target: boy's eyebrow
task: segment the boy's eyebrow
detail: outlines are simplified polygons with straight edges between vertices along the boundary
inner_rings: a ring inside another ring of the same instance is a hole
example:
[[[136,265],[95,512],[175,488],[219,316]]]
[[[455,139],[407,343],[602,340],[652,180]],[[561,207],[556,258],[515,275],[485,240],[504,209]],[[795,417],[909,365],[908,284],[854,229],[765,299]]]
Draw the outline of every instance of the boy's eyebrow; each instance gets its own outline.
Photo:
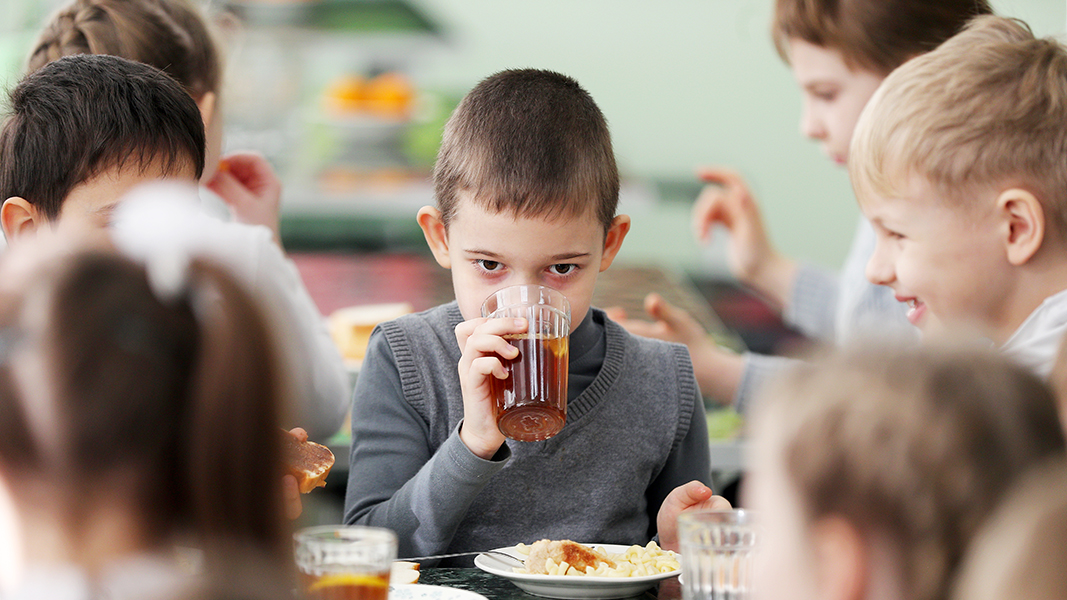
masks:
[[[557,261],[568,260],[579,258],[585,258],[591,256],[591,253],[585,252],[568,252],[549,256],[549,260]],[[475,248],[470,248],[463,251],[469,254],[475,254],[487,257],[496,260],[502,258],[502,256],[492,251]]]
[[[97,208],[91,211],[93,214],[108,218],[109,219],[114,212],[119,203],[118,201],[114,202],[114,203]]]

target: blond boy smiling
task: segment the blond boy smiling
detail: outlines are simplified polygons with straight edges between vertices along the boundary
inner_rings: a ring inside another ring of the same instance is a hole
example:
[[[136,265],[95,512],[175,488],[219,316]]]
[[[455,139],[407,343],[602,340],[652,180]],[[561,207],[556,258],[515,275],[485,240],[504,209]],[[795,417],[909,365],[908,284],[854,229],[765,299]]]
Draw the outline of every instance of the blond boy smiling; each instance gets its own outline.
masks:
[[[898,301],[909,304],[908,319],[927,334],[944,329],[978,328],[1012,359],[1047,377],[1060,339],[1067,328],[1067,162],[1067,50],[1052,39],[1036,39],[1023,22],[992,16],[975,19],[967,29],[934,51],[911,60],[887,78],[861,116],[851,145],[850,173],[861,209],[877,231],[876,249],[866,268],[869,280],[892,288]]]

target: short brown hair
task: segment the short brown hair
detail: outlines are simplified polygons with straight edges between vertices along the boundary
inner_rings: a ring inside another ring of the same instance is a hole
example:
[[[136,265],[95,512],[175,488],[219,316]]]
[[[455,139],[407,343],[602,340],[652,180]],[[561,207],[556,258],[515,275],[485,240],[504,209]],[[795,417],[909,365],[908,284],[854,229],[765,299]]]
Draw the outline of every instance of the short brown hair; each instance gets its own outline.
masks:
[[[865,108],[857,124],[850,148],[849,172],[860,203],[871,194],[892,197],[903,196],[913,177],[922,177],[946,200],[965,207],[984,188],[1008,185],[1025,187],[1040,197],[1051,232],[1061,236],[1067,233],[1067,70],[1067,49],[1052,38],[1037,39],[1022,21],[985,15],[974,20],[965,30],[934,51],[913,59],[889,75]]]
[[[777,0],[772,27],[772,36],[780,57],[788,63],[788,41],[794,38],[819,46],[838,50],[849,67],[860,67],[884,75],[889,73],[913,56],[932,50],[963,28],[967,21],[976,16],[993,12],[987,0]]]
[[[223,67],[221,56],[213,34],[200,10],[189,0],[74,0],[53,15],[35,43],[27,61],[27,69],[31,72],[63,56],[79,54],[109,54],[148,64],[166,72],[182,84],[190,95],[199,100],[205,93],[220,91]]]
[[[495,211],[511,211],[520,216],[571,216],[588,214],[591,210],[607,231],[615,215],[619,191],[619,178],[606,119],[589,94],[574,79],[550,71],[525,69],[502,71],[483,80],[465,96],[446,124],[434,171],[435,197],[446,227],[455,213],[459,193],[468,191],[475,201]]]
[[[774,382],[760,398],[756,443],[773,449],[800,501],[802,513],[810,525],[825,517],[841,516],[867,536],[884,538],[899,551],[903,596],[919,600],[944,600],[964,551],[977,530],[1021,472],[1045,459],[1064,454],[1065,444],[1050,388],[1034,375],[991,351],[934,346],[889,351],[883,348],[846,349],[823,360],[810,363]]]

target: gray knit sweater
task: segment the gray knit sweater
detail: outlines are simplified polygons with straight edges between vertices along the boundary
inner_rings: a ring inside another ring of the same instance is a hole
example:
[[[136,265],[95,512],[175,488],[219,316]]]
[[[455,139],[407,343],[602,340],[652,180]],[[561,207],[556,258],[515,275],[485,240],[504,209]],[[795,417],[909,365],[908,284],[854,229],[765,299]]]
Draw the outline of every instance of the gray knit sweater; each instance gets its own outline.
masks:
[[[632,336],[595,308],[571,337],[596,335],[604,354],[599,371],[584,390],[571,389],[566,427],[547,441],[526,443],[509,440],[490,461],[472,455],[457,435],[463,411],[457,368],[460,354],[453,329],[463,320],[457,305],[452,303],[383,324],[375,331],[355,390],[351,462],[344,522],[387,527],[398,533],[401,557],[488,549],[548,538],[600,543],[643,544],[655,534],[655,516],[665,496],[677,486],[695,479],[708,483],[710,472],[707,434],[703,407],[685,346]],[[471,564],[469,559],[441,564]]]

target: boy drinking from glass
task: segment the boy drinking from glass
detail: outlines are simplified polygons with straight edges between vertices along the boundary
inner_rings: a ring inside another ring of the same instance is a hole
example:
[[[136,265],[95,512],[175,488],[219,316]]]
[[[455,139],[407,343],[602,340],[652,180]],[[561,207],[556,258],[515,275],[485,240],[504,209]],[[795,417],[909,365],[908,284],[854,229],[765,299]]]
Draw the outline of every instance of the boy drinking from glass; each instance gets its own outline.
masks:
[[[631,225],[628,216],[615,214],[620,183],[605,118],[588,93],[569,77],[540,70],[503,71],[482,81],[463,100],[447,123],[434,174],[437,206],[421,208],[417,218],[437,262],[451,271],[457,301],[383,324],[373,334],[355,391],[351,466],[344,521],[388,527],[398,532],[401,556],[476,551],[546,538],[622,544],[644,543],[657,532],[665,548],[674,544],[675,519],[682,508],[725,504],[700,482],[709,478],[708,443],[703,405],[685,346],[632,336],[590,304],[597,275],[611,265]],[[519,353],[503,336],[525,332],[525,319],[481,318],[481,302],[497,289],[519,284],[538,284],[560,290],[571,304],[571,322],[567,422],[558,435],[540,442],[507,441],[497,427],[490,383],[509,377],[503,363]]]

